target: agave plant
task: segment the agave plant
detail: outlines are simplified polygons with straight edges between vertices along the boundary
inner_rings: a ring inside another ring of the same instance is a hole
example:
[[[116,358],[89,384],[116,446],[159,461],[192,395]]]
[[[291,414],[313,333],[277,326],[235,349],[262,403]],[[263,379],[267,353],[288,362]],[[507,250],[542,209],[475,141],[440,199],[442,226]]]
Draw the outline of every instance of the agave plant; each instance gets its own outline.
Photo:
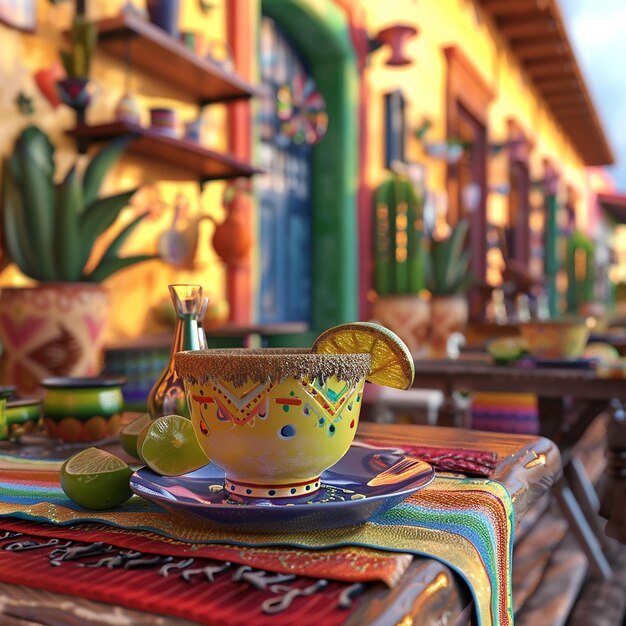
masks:
[[[451,231],[448,237],[442,240],[432,239],[427,269],[428,283],[428,289],[434,295],[450,295],[466,293],[476,280],[469,268],[471,257],[471,250],[465,248],[465,242],[469,229],[469,222],[465,220],[460,220]]]
[[[2,230],[3,246],[8,257],[17,264],[23,273],[39,282],[62,281],[102,281],[116,271],[154,257],[150,255],[118,256],[121,246],[147,213],[140,214],[120,231],[91,271],[86,272],[85,268],[95,242],[115,221],[136,190],[127,191],[111,196],[99,198],[100,186],[109,169],[121,155],[130,139],[122,138],[109,144],[91,159],[82,178],[74,165],[59,185],[55,184],[54,147],[45,133],[35,126],[29,126],[21,133],[16,142],[13,153],[5,160],[2,175]]]

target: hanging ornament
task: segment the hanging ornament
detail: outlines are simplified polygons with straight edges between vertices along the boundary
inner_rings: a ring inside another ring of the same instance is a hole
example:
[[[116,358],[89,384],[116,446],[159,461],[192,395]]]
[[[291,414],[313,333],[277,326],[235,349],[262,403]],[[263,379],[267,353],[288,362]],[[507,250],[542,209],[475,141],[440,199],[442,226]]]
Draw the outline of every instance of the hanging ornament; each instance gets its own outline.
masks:
[[[34,81],[39,91],[55,110],[58,107],[61,101],[56,89],[56,83],[65,77],[65,72],[60,62],[56,61],[49,68],[42,68],[34,73]]]
[[[277,91],[276,111],[280,126],[277,139],[279,143],[288,143],[313,145],[319,142],[326,133],[328,125],[328,118],[324,98],[318,90],[313,79],[306,76],[304,72],[300,71],[294,77],[290,84],[282,85]]]

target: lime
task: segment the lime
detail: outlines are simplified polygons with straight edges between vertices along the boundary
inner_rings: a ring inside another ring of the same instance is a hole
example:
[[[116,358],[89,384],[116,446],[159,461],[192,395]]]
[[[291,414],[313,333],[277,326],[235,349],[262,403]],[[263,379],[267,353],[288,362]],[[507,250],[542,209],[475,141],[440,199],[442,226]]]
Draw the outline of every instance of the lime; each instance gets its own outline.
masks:
[[[604,342],[596,342],[588,344],[585,349],[583,355],[584,358],[597,359],[603,361],[609,361],[617,359],[620,356],[618,350],[611,344]]]
[[[91,447],[71,456],[62,466],[60,472],[61,486],[66,495],[75,502],[86,508],[97,510],[113,508],[123,503],[133,495],[129,485],[129,480],[133,472],[127,464],[113,454],[97,448]]]
[[[209,460],[197,439],[192,422],[188,418],[178,415],[167,415],[154,420],[147,428],[142,431],[138,439],[137,450],[140,457],[154,472],[166,476],[178,476],[196,470],[208,464]]]
[[[402,340],[394,333],[385,327],[371,322],[354,322],[333,327],[323,333],[317,338],[312,347],[314,353],[346,354],[367,353],[371,354],[371,371],[365,378],[369,382],[399,389],[406,389],[411,386],[414,376],[414,366],[413,359],[409,350]]]
[[[518,359],[529,350],[526,341],[520,337],[500,337],[489,342],[487,346],[487,351],[498,364],[508,364]]]
[[[152,423],[152,419],[149,413],[146,413],[128,424],[120,431],[119,435],[120,443],[125,452],[134,458],[141,460],[138,451],[138,440],[140,433]]]

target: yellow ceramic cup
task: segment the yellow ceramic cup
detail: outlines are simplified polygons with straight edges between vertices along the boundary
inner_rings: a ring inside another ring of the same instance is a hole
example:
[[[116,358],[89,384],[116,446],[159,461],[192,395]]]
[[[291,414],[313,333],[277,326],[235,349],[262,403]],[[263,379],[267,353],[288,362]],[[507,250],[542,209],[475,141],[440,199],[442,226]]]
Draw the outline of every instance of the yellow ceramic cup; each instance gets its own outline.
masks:
[[[244,497],[273,498],[297,497],[313,493],[320,487],[320,474],[339,460],[351,446],[358,424],[364,379],[370,368],[370,354],[313,354],[307,350],[279,349],[226,349],[178,352],[175,357],[175,368],[183,381],[196,434],[208,457],[225,471],[225,489],[230,493]]]

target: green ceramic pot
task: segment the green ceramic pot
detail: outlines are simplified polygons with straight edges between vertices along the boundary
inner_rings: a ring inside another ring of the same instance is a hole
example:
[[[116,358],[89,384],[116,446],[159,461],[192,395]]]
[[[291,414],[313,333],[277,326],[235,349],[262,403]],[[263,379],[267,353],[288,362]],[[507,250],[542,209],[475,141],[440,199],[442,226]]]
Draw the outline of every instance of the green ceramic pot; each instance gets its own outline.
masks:
[[[8,439],[9,435],[9,430],[7,421],[6,410],[7,399],[15,392],[15,387],[9,386],[0,386],[0,440]]]
[[[49,435],[67,442],[94,441],[115,435],[119,430],[124,403],[122,389],[127,379],[119,377],[94,377],[88,378],[59,377],[44,379],[40,384],[45,390],[43,406],[44,424]]]
[[[41,400],[29,398],[21,399],[8,399],[6,407],[6,416],[9,438],[14,439],[26,434],[34,432],[39,428],[41,420]]]

